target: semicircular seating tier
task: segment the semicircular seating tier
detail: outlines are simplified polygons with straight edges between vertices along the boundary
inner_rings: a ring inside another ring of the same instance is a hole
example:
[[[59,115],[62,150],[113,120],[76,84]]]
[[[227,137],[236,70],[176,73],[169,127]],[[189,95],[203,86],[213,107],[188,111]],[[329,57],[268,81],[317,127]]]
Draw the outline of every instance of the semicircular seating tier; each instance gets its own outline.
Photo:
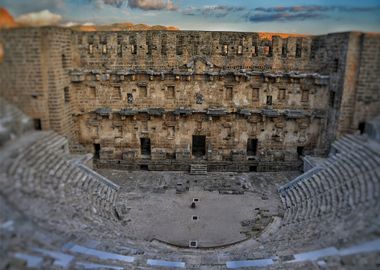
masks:
[[[14,134],[3,138],[0,155],[0,230],[1,242],[0,269],[36,268],[41,269],[209,269],[279,269],[303,269],[338,268],[344,265],[349,269],[360,266],[364,269],[374,269],[379,263],[380,241],[378,237],[380,232],[380,143],[367,135],[347,135],[333,143],[329,157],[293,180],[283,184],[277,191],[283,203],[284,217],[278,219],[258,237],[227,247],[209,250],[176,248],[154,241],[144,241],[122,233],[122,225],[118,203],[119,186],[92,170],[86,163],[86,158],[78,159],[70,158],[67,139],[53,132],[33,131],[27,128],[12,133],[13,128],[9,125],[2,125],[5,134]]]

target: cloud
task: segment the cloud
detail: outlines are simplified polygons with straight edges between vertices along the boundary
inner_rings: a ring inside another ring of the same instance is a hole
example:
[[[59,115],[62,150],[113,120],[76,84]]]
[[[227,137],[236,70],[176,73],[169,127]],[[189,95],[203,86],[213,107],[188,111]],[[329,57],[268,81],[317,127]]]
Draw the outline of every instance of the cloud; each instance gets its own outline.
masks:
[[[27,26],[40,26],[55,25],[59,23],[62,18],[62,16],[58,14],[53,13],[48,10],[43,10],[43,11],[24,14],[16,18],[16,22]]]
[[[258,11],[266,13],[287,12],[293,13],[304,12],[315,12],[326,11],[330,9],[331,9],[331,7],[325,6],[309,5],[311,6],[289,6],[287,7],[281,6],[266,8],[261,7],[255,8],[255,11]]]
[[[232,13],[245,11],[244,10],[247,8],[243,7],[236,6],[216,5],[205,5],[205,6],[197,8],[193,7],[192,6],[188,7],[180,12],[184,15],[193,16],[199,15],[206,16],[220,17],[224,17]]]
[[[40,10],[44,10],[46,9],[55,12],[62,12],[66,7],[66,5],[65,0],[42,0],[34,1],[28,0],[30,1],[20,0],[0,0],[1,4],[0,5],[5,7],[9,10],[14,14],[17,15],[21,15],[26,13],[35,12]]]
[[[69,21],[71,22],[66,22],[66,23],[62,25],[65,27],[72,27],[80,24],[77,22],[73,22]]]
[[[175,10],[178,8],[174,5],[172,0],[128,0],[128,7],[133,8],[145,10]]]
[[[358,12],[371,12],[379,10],[380,6],[368,7],[361,7],[339,6],[332,6],[310,5],[305,5],[301,6],[281,6],[265,8],[263,7],[258,7],[250,11],[246,16],[247,20],[253,22],[260,22],[283,21],[299,21],[320,19],[327,18],[331,17],[331,12],[351,13]]]
[[[266,13],[272,13],[287,12],[291,13],[310,12],[325,12],[329,11],[352,12],[369,12],[380,9],[380,6],[368,7],[361,7],[339,6],[331,6],[311,5],[306,5],[302,6],[281,6],[265,8],[261,7],[258,7],[253,10]]]
[[[105,4],[106,5],[112,6],[118,8],[122,8],[123,6],[127,6],[132,9],[151,10],[177,10],[177,8],[174,4],[172,0],[89,0],[89,1],[94,3],[97,8],[103,8]]]
[[[322,14],[316,13],[311,13],[305,12],[303,13],[292,14],[290,13],[284,13],[264,14],[258,14],[248,15],[247,17],[249,22],[262,22],[281,21],[302,21],[312,19],[319,19],[326,18],[326,16]]]
[[[123,4],[127,1],[123,0],[103,0],[104,4],[105,4],[117,7],[119,8],[123,6]]]

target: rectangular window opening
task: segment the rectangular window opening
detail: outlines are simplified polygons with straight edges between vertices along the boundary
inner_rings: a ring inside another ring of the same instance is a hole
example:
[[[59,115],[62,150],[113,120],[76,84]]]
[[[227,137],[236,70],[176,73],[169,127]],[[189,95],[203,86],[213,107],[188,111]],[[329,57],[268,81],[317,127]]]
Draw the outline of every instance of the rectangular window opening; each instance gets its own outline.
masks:
[[[257,45],[253,45],[252,48],[252,57],[257,57],[258,56],[258,52]]]
[[[88,48],[88,52],[91,56],[93,53],[93,44],[89,44]]]
[[[137,53],[136,45],[132,44],[131,47],[131,54],[136,55],[134,54],[138,54]]]
[[[301,58],[302,54],[302,41],[298,41],[296,44],[296,52],[295,57],[297,58]]]
[[[287,56],[287,44],[283,44],[282,46],[282,50],[281,54],[283,58],[286,58]]]
[[[118,44],[117,47],[117,53],[118,57],[122,57],[123,55],[123,49],[121,44]]]
[[[224,45],[223,46],[223,55],[228,55],[228,45],[226,44]]]
[[[108,45],[104,44],[102,46],[102,54],[107,54],[107,46]]]

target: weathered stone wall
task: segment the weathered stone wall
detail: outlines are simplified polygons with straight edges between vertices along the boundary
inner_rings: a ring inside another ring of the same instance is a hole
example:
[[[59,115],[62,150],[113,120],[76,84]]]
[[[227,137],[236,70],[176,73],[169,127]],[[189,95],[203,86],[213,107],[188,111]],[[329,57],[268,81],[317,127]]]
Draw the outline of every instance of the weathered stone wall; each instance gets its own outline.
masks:
[[[275,36],[272,40],[260,39],[258,33],[216,32],[186,31],[130,31],[128,32],[78,32],[74,33],[77,52],[75,59],[76,67],[84,68],[105,67],[112,67],[153,68],[159,70],[166,70],[180,67],[191,61],[194,56],[204,56],[215,66],[227,69],[268,69],[285,71],[315,69],[310,64],[311,37],[291,37],[284,39]]]
[[[0,92],[3,97],[15,104],[31,117],[41,119],[43,129],[50,129],[48,102],[47,104],[47,76],[45,76],[43,69],[45,68],[42,64],[42,47],[41,41],[43,36],[40,29],[17,29],[19,30],[8,31],[2,30],[0,36],[0,41],[3,45],[4,53],[3,60],[0,66],[1,88]]]
[[[163,162],[159,167],[165,170],[165,160],[177,167],[192,162],[202,162],[226,164],[245,164],[245,168],[260,166],[270,169],[283,162],[294,168],[299,160],[299,156],[306,153],[315,155],[327,153],[330,143],[341,134],[355,131],[359,123],[378,113],[378,79],[376,75],[379,68],[379,41],[377,36],[358,33],[343,33],[315,36],[263,39],[256,33],[208,32],[182,31],[77,32],[65,29],[47,27],[36,29],[23,29],[0,32],[0,43],[4,44],[4,60],[0,67],[0,80],[4,89],[1,94],[20,106],[33,117],[42,119],[42,129],[51,128],[63,134],[70,135],[72,152],[94,152],[95,146],[103,166],[110,164],[152,164]],[[194,160],[192,153],[192,135],[206,136],[204,157]],[[142,155],[140,138],[150,138],[150,156]],[[256,154],[247,154],[248,139],[257,139]]]
[[[47,28],[44,40],[43,40],[45,48],[42,50],[46,53],[48,85],[48,103],[50,115],[50,123],[53,130],[65,135],[70,136],[72,132],[72,106],[71,99],[72,91],[70,87],[70,80],[69,71],[72,65],[71,62],[72,53],[71,52],[72,48],[71,43],[71,31],[58,28]]]
[[[360,123],[367,122],[379,115],[380,101],[380,35],[372,34],[366,34],[361,36],[360,64],[357,76],[357,82],[355,104],[353,116],[350,125],[351,130],[356,130],[359,126]]]
[[[367,122],[380,113],[380,79],[378,75],[380,70],[380,35],[355,32],[335,34],[327,35],[328,45],[326,50],[330,59],[329,87],[330,91],[330,98],[327,134],[327,144],[330,145],[334,139],[338,138],[347,133],[355,133],[359,128],[359,124]]]
[[[0,66],[1,95],[9,101],[15,104],[35,120],[41,120],[41,129],[52,129],[65,135],[69,135],[71,131],[71,123],[70,125],[71,112],[70,103],[64,101],[64,88],[69,89],[70,82],[69,69],[72,66],[71,61],[72,50],[71,41],[71,31],[66,29],[46,27],[48,28],[25,28],[10,30],[4,30],[0,32],[0,42],[4,47],[4,58]]]
[[[86,75],[86,80],[72,85],[73,92],[76,93],[77,109],[77,119],[80,143],[87,146],[87,151],[91,151],[95,142],[108,149],[107,154],[116,159],[140,158],[140,138],[146,137],[151,139],[152,159],[179,159],[183,152],[192,151],[192,135],[206,135],[207,160],[232,160],[234,155],[240,155],[240,159],[246,160],[247,138],[259,139],[257,154],[264,160],[275,155],[278,161],[288,159],[293,160],[297,159],[297,146],[304,146],[307,151],[314,154],[314,149],[323,147],[323,136],[318,135],[324,129],[326,113],[325,108],[328,102],[328,90],[326,85],[320,85],[320,78],[293,78],[283,77],[273,78],[254,76],[249,80],[235,81],[235,76],[227,76],[221,80],[218,76],[211,80],[205,76],[190,76],[192,79],[176,80],[172,75],[162,81],[160,76],[155,76],[152,81],[148,75],[139,75],[135,81],[132,75],[125,76],[121,82],[119,76],[114,75],[104,76],[107,81],[94,81],[95,75]],[[267,95],[272,96],[272,105],[267,105]],[[197,104],[197,98],[201,94],[203,98],[201,104]],[[133,96],[133,102],[128,102],[128,95]],[[170,87],[174,88],[174,92],[168,93]],[[254,95],[253,90],[260,94]]]

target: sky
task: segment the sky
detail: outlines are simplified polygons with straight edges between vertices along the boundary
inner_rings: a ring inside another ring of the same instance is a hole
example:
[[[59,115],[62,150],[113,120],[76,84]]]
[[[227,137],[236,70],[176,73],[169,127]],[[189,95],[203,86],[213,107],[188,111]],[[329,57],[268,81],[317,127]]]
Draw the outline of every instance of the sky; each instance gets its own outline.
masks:
[[[62,23],[67,23],[71,22],[80,23],[109,24],[119,22],[143,23],[153,25],[175,26],[183,30],[204,30],[227,31],[297,33],[310,34],[321,34],[333,32],[352,31],[380,32],[380,0],[311,0],[305,1],[291,0],[157,0],[0,0],[0,7],[6,7],[15,18],[26,13],[36,12],[48,9],[51,13],[59,15]]]

